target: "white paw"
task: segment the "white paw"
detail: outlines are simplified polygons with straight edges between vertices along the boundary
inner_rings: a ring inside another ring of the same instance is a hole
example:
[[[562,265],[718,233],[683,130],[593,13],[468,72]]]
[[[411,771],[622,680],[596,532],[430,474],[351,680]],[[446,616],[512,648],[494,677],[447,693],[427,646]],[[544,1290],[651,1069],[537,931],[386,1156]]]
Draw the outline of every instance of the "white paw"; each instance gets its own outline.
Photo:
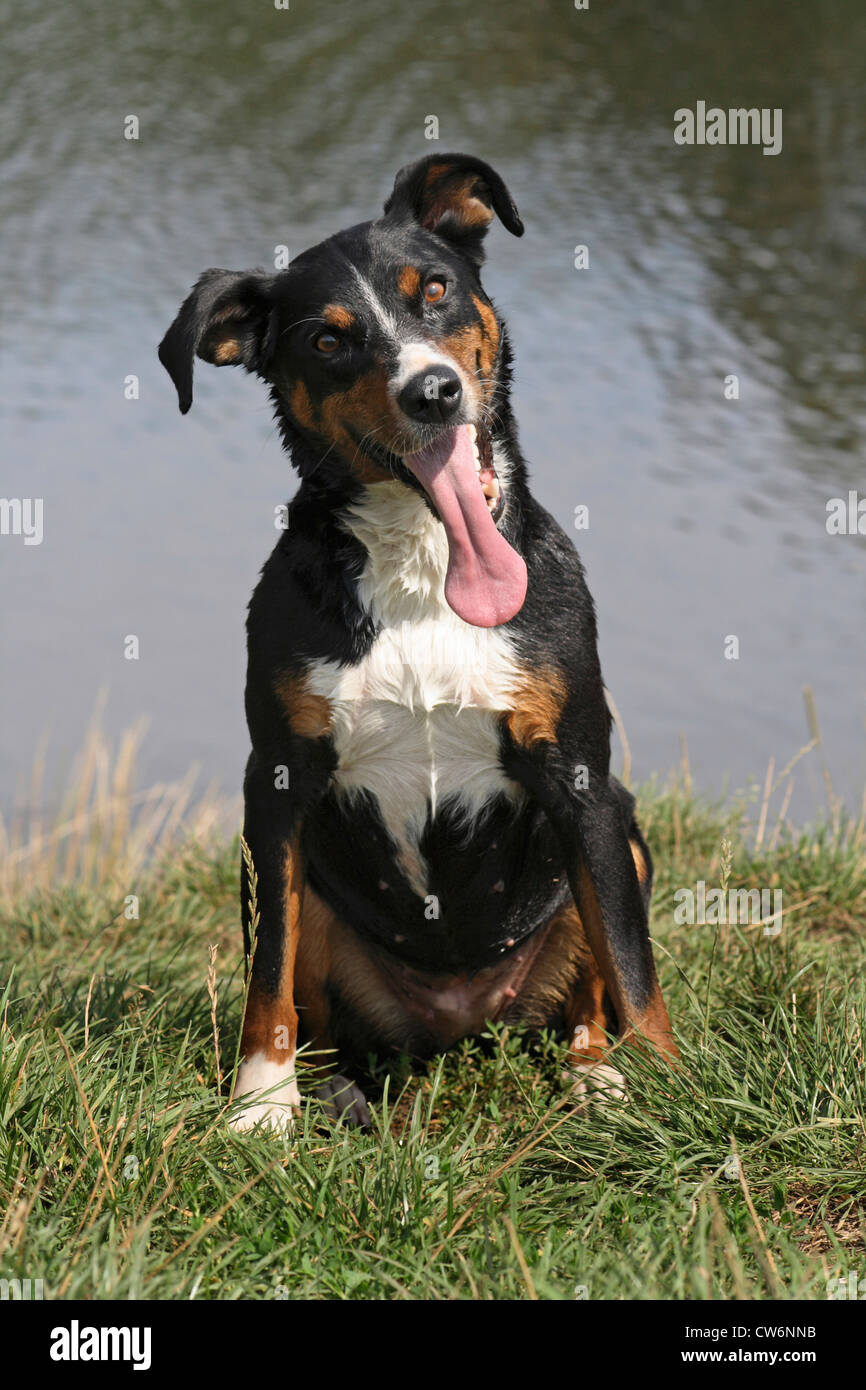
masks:
[[[275,1104],[271,1102],[263,1102],[246,1105],[228,1121],[230,1126],[235,1132],[247,1132],[261,1125],[264,1129],[291,1135],[294,1124],[293,1108],[291,1104]],[[243,1104],[246,1098],[240,1098],[239,1104]],[[293,1103],[298,1104],[299,1098]]]
[[[237,1132],[246,1132],[258,1127],[286,1134],[291,1134],[294,1122],[294,1112],[300,1105],[300,1096],[295,1075],[295,1058],[294,1054],[284,1063],[274,1063],[259,1055],[255,1055],[241,1065],[233,1099],[232,1116],[229,1121],[230,1127]]]
[[[564,1074],[564,1079],[571,1084],[572,1094],[578,1099],[605,1101],[615,1100],[624,1101],[628,1100],[625,1078],[616,1068],[609,1064],[600,1062],[572,1063]]]

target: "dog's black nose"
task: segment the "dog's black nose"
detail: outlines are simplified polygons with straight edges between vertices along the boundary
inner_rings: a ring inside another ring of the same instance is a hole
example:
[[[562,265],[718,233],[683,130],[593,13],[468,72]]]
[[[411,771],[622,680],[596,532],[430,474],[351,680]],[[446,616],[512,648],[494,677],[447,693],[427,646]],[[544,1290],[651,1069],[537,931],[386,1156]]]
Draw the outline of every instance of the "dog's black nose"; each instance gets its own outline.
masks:
[[[462,386],[459,378],[453,370],[445,366],[432,366],[415,373],[399,393],[397,400],[402,411],[411,419],[420,423],[443,423],[450,419],[459,408],[462,398]]]

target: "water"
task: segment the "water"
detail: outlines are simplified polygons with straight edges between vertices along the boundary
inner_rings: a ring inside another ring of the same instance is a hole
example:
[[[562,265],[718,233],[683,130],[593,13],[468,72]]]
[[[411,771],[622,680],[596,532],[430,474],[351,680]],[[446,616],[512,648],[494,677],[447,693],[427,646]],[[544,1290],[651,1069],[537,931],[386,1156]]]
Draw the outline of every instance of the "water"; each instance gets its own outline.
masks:
[[[864,613],[866,537],[827,535],[826,500],[866,486],[863,465],[866,114],[866,13],[860,4],[734,3],[648,7],[640,0],[576,12],[567,3],[439,5],[292,0],[289,12],[249,5],[81,0],[74,6],[4,7],[2,163],[2,381],[6,439],[0,496],[44,498],[44,543],[0,536],[2,663],[0,791],[8,803],[45,729],[54,766],[76,748],[100,688],[107,687],[110,730],[148,714],[144,779],[176,778],[193,762],[234,793],[247,755],[242,705],[245,603],[275,538],[272,509],[295,489],[259,383],[199,364],[194,409],[183,420],[154,349],[191,283],[205,266],[271,265],[278,243],[297,253],[332,231],[378,212],[400,164],[437,149],[477,152],[505,176],[528,228],[521,242],[493,230],[485,284],[509,319],[517,355],[517,417],[539,497],[569,529],[578,504],[589,506],[590,530],[575,533],[599,610],[603,669],[626,723],[638,778],[677,763],[684,735],[696,783],[709,792],[762,777],[769,755],[784,763],[808,738],[801,686],[813,686],[836,788],[856,805],[866,775]],[[766,158],[759,147],[677,147],[672,113],[697,102],[783,108],[783,153]],[[818,765],[801,773],[796,797],[809,813],[823,794]],[[139,141],[122,138],[126,115],[140,117]],[[124,400],[126,375],[140,377],[140,400]],[[140,660],[124,660],[126,635],[139,636]],[[589,270],[573,268],[575,245],[589,246]],[[423,138],[428,115],[439,117],[438,145]],[[727,374],[739,376],[740,400],[724,399]],[[739,637],[739,661],[724,659],[724,638]]]

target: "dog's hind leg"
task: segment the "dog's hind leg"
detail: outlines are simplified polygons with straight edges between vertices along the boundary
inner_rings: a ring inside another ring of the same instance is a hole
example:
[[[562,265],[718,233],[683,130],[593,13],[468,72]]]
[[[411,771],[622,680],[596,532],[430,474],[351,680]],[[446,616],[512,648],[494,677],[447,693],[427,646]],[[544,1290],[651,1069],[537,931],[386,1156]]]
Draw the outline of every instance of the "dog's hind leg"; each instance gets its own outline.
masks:
[[[295,965],[295,997],[299,1015],[300,1038],[309,1050],[309,1060],[319,1068],[321,1078],[314,1091],[328,1121],[366,1129],[370,1127],[370,1116],[365,1097],[357,1083],[339,1071],[341,1063],[333,1036],[331,976],[335,954],[339,960],[342,942],[334,940],[336,924],[334,914],[311,886],[305,893],[304,916]]]

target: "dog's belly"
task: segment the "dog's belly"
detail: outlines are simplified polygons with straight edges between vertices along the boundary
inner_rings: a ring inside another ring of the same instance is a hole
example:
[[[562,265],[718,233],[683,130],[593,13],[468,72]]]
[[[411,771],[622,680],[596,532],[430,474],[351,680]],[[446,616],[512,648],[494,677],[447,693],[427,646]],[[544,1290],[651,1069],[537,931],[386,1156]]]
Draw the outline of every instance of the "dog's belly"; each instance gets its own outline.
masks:
[[[349,944],[342,934],[331,957],[330,996],[334,1009],[334,1042],[339,1044],[343,1056],[362,1066],[369,1052],[405,1051],[415,1056],[429,1056],[465,1037],[479,1035],[489,1020],[497,1020],[512,1010],[549,934],[546,924],[528,941],[497,962],[472,973],[446,975],[414,969],[378,951],[369,952],[357,938]]]
[[[484,766],[473,781],[477,792],[491,779],[490,796],[473,798],[465,765],[463,785],[443,796],[441,775],[436,796],[430,796],[430,762],[417,751],[414,764],[395,759],[394,775],[403,777],[400,825],[407,834],[393,838],[376,791],[375,778],[348,791],[338,783],[311,813],[305,825],[304,846],[309,881],[337,915],[369,945],[395,961],[434,976],[470,975],[506,959],[554,913],[569,894],[561,849],[544,814],[533,802],[493,783],[494,772]],[[382,793],[392,816],[398,803]],[[456,997],[447,1004],[463,1009]]]

